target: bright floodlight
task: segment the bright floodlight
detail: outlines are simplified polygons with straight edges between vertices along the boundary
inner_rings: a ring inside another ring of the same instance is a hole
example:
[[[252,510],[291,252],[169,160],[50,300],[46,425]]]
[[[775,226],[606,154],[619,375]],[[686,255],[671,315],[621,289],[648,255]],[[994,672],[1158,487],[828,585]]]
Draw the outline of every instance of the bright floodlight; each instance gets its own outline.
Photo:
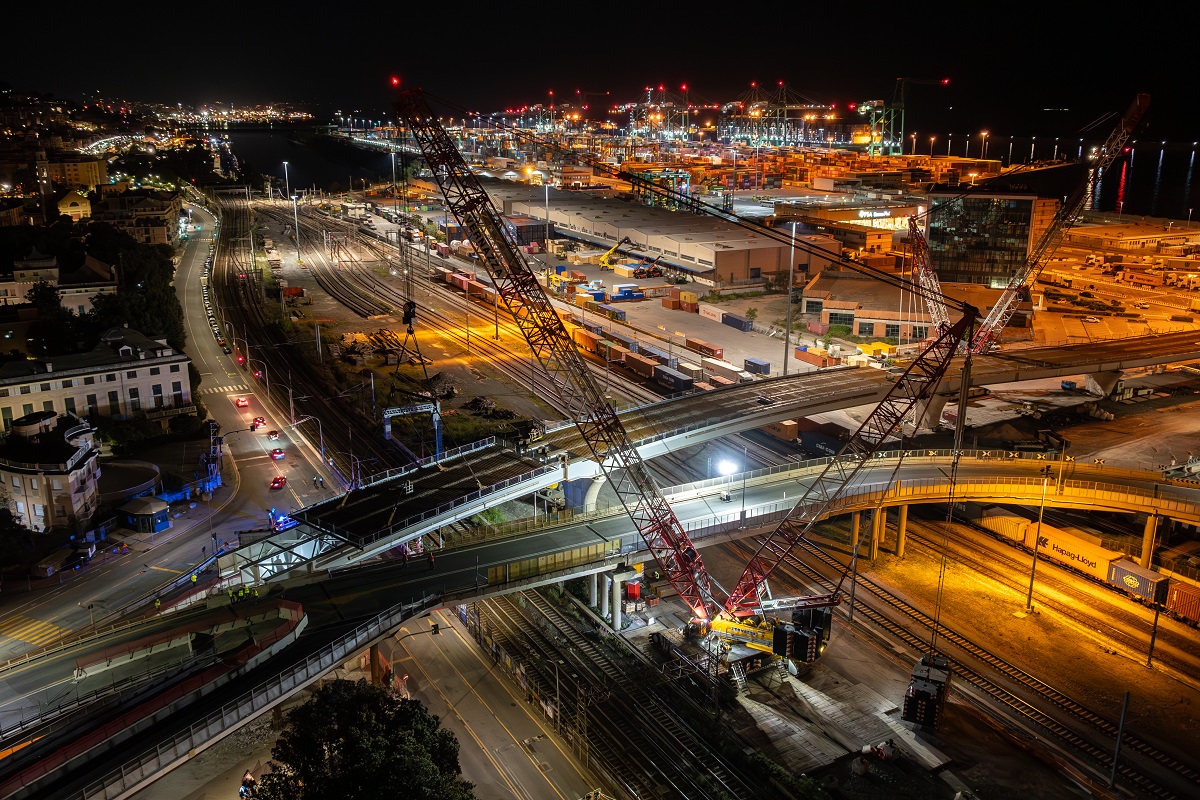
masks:
[[[729,476],[737,471],[737,464],[729,460],[721,460],[717,465],[717,469],[722,476]]]

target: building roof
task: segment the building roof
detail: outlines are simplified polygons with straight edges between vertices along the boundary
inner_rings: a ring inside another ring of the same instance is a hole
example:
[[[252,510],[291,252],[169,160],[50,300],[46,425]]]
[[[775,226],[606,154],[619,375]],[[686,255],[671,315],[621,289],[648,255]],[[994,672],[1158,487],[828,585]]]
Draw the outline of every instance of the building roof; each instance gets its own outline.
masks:
[[[144,496],[129,500],[118,509],[128,514],[148,516],[167,511],[169,510],[169,504],[159,498],[151,496]]]

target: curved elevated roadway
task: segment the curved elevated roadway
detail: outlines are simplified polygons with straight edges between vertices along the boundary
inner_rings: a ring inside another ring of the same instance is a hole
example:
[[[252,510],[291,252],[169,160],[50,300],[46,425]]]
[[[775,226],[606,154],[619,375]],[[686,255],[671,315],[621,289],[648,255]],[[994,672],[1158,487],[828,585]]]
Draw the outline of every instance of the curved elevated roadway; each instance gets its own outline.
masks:
[[[600,471],[574,426],[566,421],[548,432],[537,447],[547,453],[537,459],[496,448],[449,463],[423,465],[297,512],[300,526],[240,548],[221,560],[221,575],[252,583],[270,581],[298,571],[314,572],[363,563],[398,545],[511,499],[528,495],[564,478],[564,470],[570,479],[598,476]],[[702,393],[692,393],[621,411],[621,419],[643,458],[650,459],[678,449],[786,419],[878,403],[892,386],[893,377],[878,369],[846,368],[776,377]],[[1200,358],[1200,332],[1186,331],[1120,340],[1019,350],[973,358],[971,385],[982,386],[1089,373],[1102,385],[1114,383],[1122,370]],[[940,398],[956,395],[961,381],[962,360],[955,360],[940,386]],[[940,413],[940,404],[929,413]]]
[[[439,554],[435,564],[386,562],[319,575],[320,579],[283,581],[271,588],[270,599],[286,599],[302,606],[310,623],[297,642],[257,669],[223,687],[202,706],[160,721],[122,749],[129,753],[204,726],[195,721],[206,708],[250,706],[239,699],[265,681],[273,687],[270,704],[286,694],[277,677],[290,671],[360,622],[401,600],[434,596],[443,604],[489,596],[585,574],[612,570],[618,562],[635,563],[649,558],[621,508],[611,508],[540,527],[500,531],[475,541],[461,541]],[[753,535],[785,515],[829,459],[671,487],[663,491],[693,539],[702,545]],[[1065,462],[1062,479],[1045,499],[1050,506],[1154,513],[1200,525],[1200,488],[1164,485],[1158,473]],[[874,458],[833,513],[840,514],[886,505],[947,502],[950,486],[946,473],[951,455],[943,450],[905,455],[897,481],[897,457]],[[1035,455],[982,451],[963,454],[954,495],[956,499],[1037,504],[1044,489],[1039,470],[1048,463]],[[62,681],[88,648],[72,648],[69,661],[62,653],[24,659],[17,672],[0,671],[0,682],[20,680],[23,694],[37,693],[36,676],[48,685]],[[141,638],[154,626],[179,622],[175,616],[126,627],[120,635]],[[64,747],[73,734],[68,729],[42,745],[52,751]],[[110,753],[96,759],[95,770],[106,771],[115,767]],[[743,487],[732,504],[718,499],[727,488]],[[96,780],[98,774],[82,767],[76,776],[82,781]],[[210,603],[223,606],[223,589],[214,586]],[[713,575],[718,582],[729,586],[737,575]],[[97,647],[114,647],[111,635],[96,643]],[[0,781],[11,778],[0,763]],[[185,758],[190,749],[182,748],[176,757]],[[333,658],[321,670],[337,665]]]

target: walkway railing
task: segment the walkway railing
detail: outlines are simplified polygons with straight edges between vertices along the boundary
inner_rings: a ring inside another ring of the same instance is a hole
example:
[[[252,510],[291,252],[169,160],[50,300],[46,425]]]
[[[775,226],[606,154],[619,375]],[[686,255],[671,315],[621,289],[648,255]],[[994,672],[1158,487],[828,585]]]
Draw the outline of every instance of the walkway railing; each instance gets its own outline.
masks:
[[[319,678],[353,653],[386,634],[414,614],[427,608],[437,598],[426,596],[414,601],[396,605],[280,674],[272,677],[155,748],[125,763],[104,778],[84,788],[76,797],[82,800],[117,797],[139,786],[176,762],[190,757]]]

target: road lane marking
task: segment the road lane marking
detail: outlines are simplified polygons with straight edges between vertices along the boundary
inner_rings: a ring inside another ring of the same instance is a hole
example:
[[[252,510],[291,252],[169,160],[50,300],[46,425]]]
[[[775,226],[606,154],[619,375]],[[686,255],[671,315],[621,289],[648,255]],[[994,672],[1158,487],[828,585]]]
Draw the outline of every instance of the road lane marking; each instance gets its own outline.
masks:
[[[158,566],[150,566],[149,569],[163,571],[175,574],[183,574],[184,571]]]
[[[70,630],[33,618],[17,616],[0,622],[0,636],[16,639],[34,645],[40,645],[63,638]]]

